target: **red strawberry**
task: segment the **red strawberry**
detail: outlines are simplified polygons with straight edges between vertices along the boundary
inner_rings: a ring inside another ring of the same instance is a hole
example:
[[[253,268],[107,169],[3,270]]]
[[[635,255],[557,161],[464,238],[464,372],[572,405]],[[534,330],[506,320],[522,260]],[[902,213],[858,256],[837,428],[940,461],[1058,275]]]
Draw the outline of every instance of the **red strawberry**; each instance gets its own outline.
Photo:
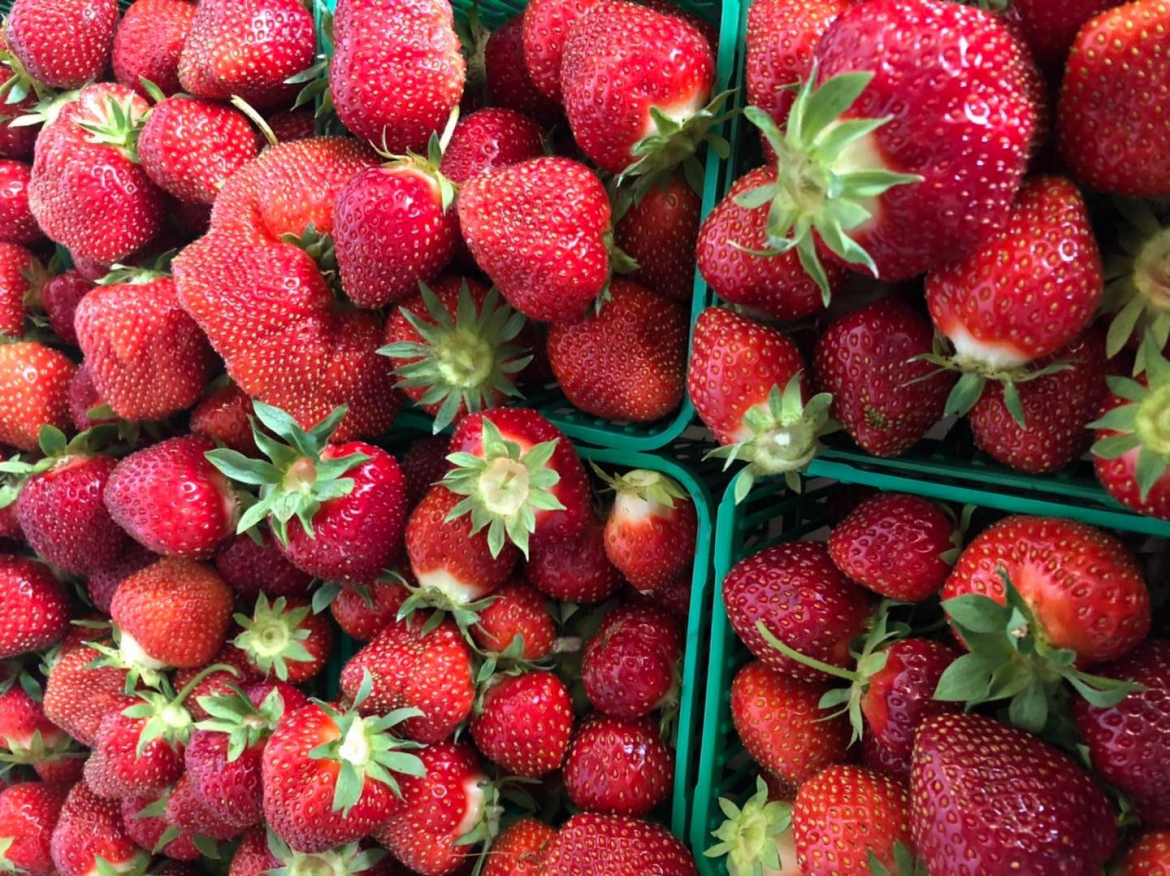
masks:
[[[375,638],[380,631],[396,620],[398,612],[411,593],[402,582],[389,578],[366,585],[343,587],[331,601],[329,607],[334,619],[345,634],[361,642],[367,642]]]
[[[945,508],[921,497],[894,493],[879,493],[861,502],[831,533],[828,543],[829,553],[835,565],[851,580],[883,596],[902,601],[913,602],[921,601],[938,592],[946,581],[959,554],[957,523]]]
[[[684,392],[688,317],[682,305],[629,281],[614,279],[609,288],[610,298],[598,313],[574,323],[553,325],[548,335],[548,354],[555,378],[572,405],[594,416],[621,422],[652,422],[668,415],[680,405]]]
[[[611,212],[604,188],[592,170],[568,158],[539,158],[474,176],[461,190],[457,212],[464,237],[477,263],[488,275],[511,305],[531,318],[551,322],[568,322],[579,318],[600,294],[608,281],[611,259],[606,240],[611,230]]]
[[[1142,687],[1111,708],[1098,708],[1081,699],[1074,703],[1077,725],[1085,741],[1093,768],[1103,779],[1126,795],[1143,824],[1150,827],[1170,827],[1170,799],[1166,794],[1170,747],[1170,641],[1150,639],[1122,660],[1097,671],[1103,676],[1138,683]]]
[[[562,117],[560,104],[543,93],[537,86],[528,71],[524,41],[524,13],[491,32],[484,50],[484,62],[487,88],[493,105],[521,113],[546,126],[554,124]],[[546,8],[564,7],[569,4],[543,3]],[[559,90],[559,77],[555,85]]]
[[[0,792],[0,835],[6,839],[0,841],[5,846],[0,855],[0,859],[16,871],[32,876],[52,876],[57,872],[50,853],[51,835],[58,819],[65,795],[65,789],[59,786],[35,782],[25,782],[12,785]]]
[[[594,635],[585,646],[581,669],[585,690],[591,704],[602,713],[628,721],[634,721],[672,703],[678,695],[680,661],[682,656],[682,634],[676,621],[660,609],[634,606],[622,606],[607,615]]]
[[[83,88],[76,99],[62,107],[55,120],[45,126],[39,137],[29,190],[30,207],[36,220],[47,236],[68,248],[73,255],[107,263],[123,260],[152,239],[163,224],[163,197],[138,162],[133,140],[149,108],[146,102],[124,86],[97,83]],[[103,174],[95,179],[92,170],[102,166]]]
[[[16,678],[3,682],[12,685],[0,695],[0,757],[6,768],[13,764],[31,766],[43,780],[61,784],[58,775],[81,765],[81,754],[65,731],[55,725],[45,716],[42,703],[30,695],[21,684],[14,683]]]
[[[465,743],[437,743],[418,752],[427,773],[403,777],[402,784],[404,807],[375,829],[373,837],[412,871],[427,876],[440,876],[454,871],[469,855],[478,836],[477,829],[486,833],[484,824],[485,792],[483,786],[487,781],[473,748]]]
[[[46,717],[84,745],[91,746],[96,743],[98,729],[106,714],[124,705],[124,694],[127,678],[127,670],[109,666],[92,666],[102,655],[92,647],[80,647],[62,654],[52,666],[45,686],[44,709]]]
[[[286,81],[310,67],[315,53],[315,35],[312,15],[296,0],[211,0],[199,3],[181,54],[178,73],[183,90],[197,97],[221,99],[237,96],[256,108],[265,108],[290,101],[298,87]]]
[[[569,819],[548,846],[544,876],[574,876],[586,873],[652,873],[658,876],[694,876],[697,872],[690,853],[682,843],[663,828],[643,821],[617,816],[582,814]]]
[[[191,412],[190,427],[193,434],[205,436],[228,448],[249,456],[257,456],[258,450],[249,419],[254,413],[251,399],[235,384],[230,382],[225,385],[213,387]]]
[[[235,646],[247,654],[249,662],[266,678],[274,676],[281,681],[302,684],[313,678],[325,667],[333,642],[333,628],[324,615],[312,613],[312,607],[307,599],[279,597],[271,603],[263,592],[257,598],[252,616],[235,615],[243,631],[234,641]]]
[[[707,308],[695,324],[687,377],[688,391],[700,418],[722,446],[718,455],[749,462],[747,470],[737,478],[737,499],[745,496],[756,474],[784,473],[786,478],[795,478],[795,472],[805,467],[818,450],[817,434],[826,426],[830,397],[826,394],[807,399],[805,363],[800,351],[788,337],[777,330],[753,322],[724,308]]]
[[[4,29],[0,28],[0,73],[6,77],[4,105],[0,112],[0,156],[24,161],[32,159],[37,138],[41,129],[40,124],[12,124],[19,118],[36,110],[41,98],[50,96],[43,84],[31,78],[20,62],[11,51]]]
[[[408,506],[413,509],[429,491],[431,487],[445,476],[450,466],[446,458],[449,453],[450,441],[449,436],[441,435],[422,437],[412,442],[409,448],[402,457],[400,463],[407,482],[408,494]]]
[[[152,850],[161,846],[161,853],[171,860],[194,861],[200,860],[200,853],[190,834],[174,829],[169,830],[169,839],[164,839],[169,827],[165,814],[166,803],[173,792],[168,788],[161,792],[121,798],[121,813],[127,835],[142,848]]]
[[[71,426],[68,403],[69,384],[77,368],[64,354],[39,343],[30,341],[0,345],[0,396],[6,401],[0,412],[0,443],[30,452],[37,449],[40,430],[46,424],[68,432]]]
[[[29,208],[28,187],[31,176],[31,168],[25,163],[12,160],[0,160],[0,242],[27,245],[42,239],[43,236]]]
[[[90,601],[97,610],[108,616],[113,596],[121,582],[131,575],[154,563],[158,556],[131,539],[124,539],[122,552],[113,563],[91,572],[86,581],[86,591]]]
[[[144,97],[148,96],[140,80],[145,79],[155,85],[166,95],[172,95],[182,90],[178,76],[180,55],[196,11],[196,4],[183,0],[136,0],[125,11],[115,33],[112,54],[113,73],[117,82],[140,93]]]
[[[41,290],[41,303],[48,317],[50,326],[53,332],[61,341],[74,346],[78,343],[74,322],[76,310],[82,298],[94,288],[94,284],[80,275],[74,268],[48,279]]]
[[[235,109],[212,101],[170,97],[153,106],[139,136],[138,147],[141,164],[152,181],[164,191],[184,202],[212,204],[226,180],[239,168],[258,154],[257,137],[246,116]]]
[[[79,88],[89,81],[98,79],[107,68],[118,15],[117,0],[16,0],[11,7],[5,27],[8,44],[29,75],[52,88],[65,89]]]
[[[110,476],[104,498],[112,517],[137,541],[159,554],[192,557],[208,557],[234,532],[238,513],[237,504],[228,482],[204,456],[215,447],[212,442],[203,437],[187,436],[167,440],[131,454],[120,461]]]
[[[1006,11],[1030,47],[1041,69],[1054,81],[1058,81],[1063,72],[1071,48],[1081,27],[1093,17],[1125,2],[1125,0],[1072,0],[1063,4],[1059,10],[1041,0],[1017,0]]]
[[[179,779],[183,772],[183,747],[192,729],[191,715],[178,700],[165,694],[143,693],[141,699],[129,698],[104,717],[99,727],[93,752],[85,764],[85,782],[96,794],[109,799],[156,794]],[[159,727],[157,735],[146,727],[151,719],[168,722]]]
[[[24,557],[4,555],[0,557],[0,601],[5,607],[0,629],[0,658],[15,657],[31,651],[42,650],[61,640],[69,630],[71,614],[66,590],[45,565]]]
[[[1157,35],[1170,25],[1170,8],[1161,0],[1139,0],[1103,12],[1083,25],[1074,42],[1065,70],[1059,110],[1058,131],[1062,156],[1078,178],[1091,188],[1113,194],[1150,198],[1170,196],[1170,160],[1150,142],[1148,132],[1162,122],[1170,108],[1167,95],[1149,84],[1164,81],[1170,69]]]
[[[215,564],[219,573],[240,597],[250,600],[262,592],[273,598],[284,596],[296,597],[308,595],[313,577],[291,564],[269,532],[259,529],[253,533],[235,535],[221,547],[215,557]],[[253,535],[261,542],[254,541]]]
[[[579,603],[597,603],[607,598],[619,589],[625,581],[622,575],[607,557],[604,545],[604,526],[592,518],[587,522],[583,531],[574,538],[534,547],[526,567],[526,576],[535,589],[546,596],[554,599]]]
[[[471,627],[472,636],[479,647],[487,651],[501,654],[514,647],[519,638],[524,644],[518,656],[524,661],[538,661],[553,652],[556,636],[556,628],[542,595],[528,584],[517,581],[508,583],[494,592],[492,603],[480,611],[477,623]]]
[[[82,781],[72,786],[65,800],[51,838],[51,853],[53,862],[60,876],[87,876],[98,871],[99,861],[121,873],[145,869],[150,859],[149,853],[132,840],[126,830],[117,801],[100,798]]]
[[[514,676],[502,676],[488,687],[470,723],[471,737],[480,751],[509,774],[537,778],[559,769],[565,757],[573,731],[574,713],[570,691],[563,681],[551,672],[533,671]]]
[[[440,170],[447,179],[459,185],[480,174],[543,156],[542,129],[536,122],[517,111],[496,107],[488,107],[474,112],[460,119],[452,131],[449,142],[443,151]]]
[[[565,45],[569,34],[578,20],[601,0],[534,0],[526,6],[521,18],[522,26],[523,57],[530,79],[539,92],[558,103],[562,102],[561,73]]]
[[[701,198],[681,174],[674,174],[658,184],[644,188],[617,220],[614,232],[615,244],[638,264],[631,279],[663,295],[684,303],[689,302],[694,292],[696,247],[700,232]]]
[[[512,824],[503,830],[491,845],[480,876],[541,876],[548,846],[556,834],[556,830],[533,818],[525,818]],[[33,876],[48,876],[48,874],[33,874]]]
[[[1120,876],[1168,876],[1170,872],[1170,830],[1150,830],[1141,836],[1130,849],[1121,865]]]
[[[343,667],[340,678],[342,691],[352,699],[359,693],[366,673],[372,677],[371,694],[361,705],[363,714],[387,714],[397,709],[414,708],[422,712],[422,716],[408,717],[402,724],[401,733],[425,743],[437,743],[449,737],[470,714],[474,695],[470,651],[453,622],[445,621],[432,629],[419,617],[411,622],[395,621],[355,654]]]
[[[674,754],[662,740],[656,723],[649,719],[631,723],[596,714],[583,721],[577,730],[565,761],[564,778],[567,792],[574,805],[584,811],[642,818],[665,800],[673,784]]]
[[[12,243],[0,242],[0,336],[5,335],[16,338],[23,334],[25,315],[27,306],[36,302],[45,272],[38,259],[26,247]]]
[[[873,859],[888,867],[895,867],[896,846],[910,846],[909,829],[910,798],[905,787],[891,778],[849,765],[835,765],[829,767],[801,786],[796,796],[793,809],[793,824],[797,855],[802,873],[811,876],[833,876],[840,873],[868,873]]]
[[[917,358],[931,353],[933,334],[930,322],[908,305],[890,297],[863,306],[828,325],[816,345],[815,366],[817,390],[832,394],[831,416],[840,421],[852,439],[866,452],[883,457],[897,456],[911,448],[942,416],[948,394],[954,385],[954,376]]]
[[[442,129],[462,95],[466,72],[449,0],[414,0],[406,4],[384,0],[341,0],[337,4],[333,28],[334,54],[330,64],[329,81],[333,103],[343,124],[360,139],[369,141],[394,154],[423,148],[434,131]],[[371,33],[387,34],[388,39],[369,39]]]
[[[1067,757],[1035,737],[987,718],[973,715],[943,715],[928,720],[919,731],[914,750],[911,786],[911,828],[915,847],[928,871],[966,876],[1003,876],[1018,872],[1038,875],[1098,873],[1117,846],[1115,816],[1104,792]]]

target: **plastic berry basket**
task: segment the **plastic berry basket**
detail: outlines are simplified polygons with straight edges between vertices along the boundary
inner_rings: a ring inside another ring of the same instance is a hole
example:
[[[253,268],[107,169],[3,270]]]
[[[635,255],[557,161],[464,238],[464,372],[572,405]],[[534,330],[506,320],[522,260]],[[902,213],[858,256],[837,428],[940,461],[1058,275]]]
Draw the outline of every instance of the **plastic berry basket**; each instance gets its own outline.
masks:
[[[787,492],[781,479],[760,480],[738,506],[734,498],[734,481],[728,486],[718,507],[711,588],[709,662],[702,713],[702,732],[690,836],[701,876],[727,876],[724,860],[706,858],[702,852],[712,844],[711,832],[724,820],[717,800],[724,796],[741,802],[754,792],[756,771],[735,733],[730,713],[730,688],[735,672],[751,657],[730,626],[722,599],[722,580],[737,561],[771,545],[827,532],[827,501],[832,481],[924,496],[959,507],[969,505],[995,512],[1053,516],[1073,519],[1140,539],[1145,536],[1170,537],[1170,523],[1140,516],[1113,504],[1099,487],[1084,485],[1064,496],[1038,496],[1026,477],[1018,490],[1002,489],[1001,483],[983,480],[990,488],[980,489],[952,480],[930,480],[924,475],[897,475],[822,457],[809,470],[814,477],[803,494]]]
[[[580,456],[608,471],[622,472],[639,468],[662,472],[676,481],[686,490],[696,507],[698,522],[689,613],[686,626],[685,647],[678,721],[676,769],[672,795],[669,802],[669,826],[674,834],[685,841],[689,835],[693,790],[700,779],[696,776],[704,718],[704,686],[708,677],[708,644],[712,637],[711,617],[712,601],[711,555],[715,530],[716,503],[707,484],[720,482],[719,468],[702,462],[705,447],[696,442],[683,440],[671,446],[676,458],[619,450],[578,446]],[[324,674],[327,696],[333,699],[339,692],[339,677],[343,664],[361,645],[346,636],[341,636]],[[392,442],[399,447],[403,432],[396,430]]]
[[[529,391],[525,404],[539,410],[574,440],[596,446],[632,451],[656,450],[669,445],[679,437],[695,419],[694,409],[688,396],[674,414],[650,424],[621,424],[594,417],[578,410],[553,386],[537,391]],[[728,89],[735,66],[740,21],[739,0],[674,0],[680,8],[718,26],[717,73],[714,94]],[[468,17],[474,5],[480,21],[488,28],[496,28],[522,13],[527,4],[522,0],[451,0],[456,16],[462,18]],[[727,185],[726,162],[709,149],[706,154],[701,216],[705,217],[724,193]],[[691,311],[691,324],[711,301],[710,291],[696,269]],[[317,18],[335,8],[336,0],[316,0]],[[728,122],[718,132],[727,136]]]

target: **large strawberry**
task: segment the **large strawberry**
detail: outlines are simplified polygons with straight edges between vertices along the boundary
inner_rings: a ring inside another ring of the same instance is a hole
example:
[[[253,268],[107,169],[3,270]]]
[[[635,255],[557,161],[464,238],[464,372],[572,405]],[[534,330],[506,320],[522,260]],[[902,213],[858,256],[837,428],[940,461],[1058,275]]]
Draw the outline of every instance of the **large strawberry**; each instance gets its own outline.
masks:
[[[1026,733],[978,715],[947,715],[932,718],[919,730],[914,751],[911,785],[911,827],[914,845],[929,872],[971,876],[1003,876],[1024,872],[1038,876],[1098,874],[1118,844],[1114,813],[1102,788],[1062,753]]]
[[[53,862],[60,876],[87,876],[98,871],[101,864],[120,872],[144,871],[151,856],[133,841],[127,832],[118,801],[98,797],[84,781],[79,781],[70,790],[61,809],[51,840],[51,853]]]
[[[46,648],[60,641],[69,630],[70,612],[67,595],[64,587],[46,566],[31,559],[12,555],[0,555],[0,598],[6,607],[0,629],[0,657],[7,658]]]
[[[330,656],[334,638],[333,627],[322,614],[314,614],[308,599],[279,597],[271,602],[263,592],[257,598],[251,617],[237,613],[234,618],[243,630],[232,643],[244,653],[250,666],[264,677],[297,684],[307,683],[321,672]]]
[[[334,54],[328,71],[333,105],[340,119],[356,136],[394,153],[423,148],[434,131],[442,129],[462,95],[467,70],[453,24],[453,13],[449,0],[338,0],[333,26]]]
[[[38,693],[29,682],[30,676],[19,674],[20,670],[13,670],[0,686],[9,685],[0,695],[0,760],[5,771],[16,765],[30,766],[43,781],[59,784],[73,781],[80,773],[83,754],[65,731],[52,723],[45,715],[42,703],[25,690],[26,684],[33,693]]]
[[[682,636],[676,621],[663,610],[655,607],[626,605],[607,614],[594,636],[586,643],[582,658],[581,673],[586,694],[591,704],[600,712],[628,721],[640,719],[657,709],[671,707],[678,696],[680,659],[682,655]]]
[[[581,814],[569,819],[548,846],[544,876],[573,876],[584,873],[653,873],[657,876],[694,876],[697,872],[691,855],[684,845],[660,826],[620,816]]]
[[[497,677],[484,693],[469,726],[472,739],[483,754],[510,774],[538,778],[560,768],[568,750],[574,722],[573,705],[568,686],[551,672],[533,671],[518,675]]]
[[[138,91],[144,97],[148,96],[141,79],[149,81],[166,95],[172,95],[182,90],[177,73],[182,49],[196,11],[196,5],[188,0],[136,0],[124,12],[115,34],[112,50],[112,66],[115,79],[120,84]]]
[[[6,402],[0,410],[0,442],[24,451],[38,450],[40,429],[48,424],[66,432],[71,430],[69,407],[69,387],[78,367],[61,352],[33,340],[0,345],[0,395]]]
[[[662,738],[655,721],[651,719],[629,722],[602,715],[593,715],[583,721],[577,729],[565,761],[563,773],[567,793],[574,805],[583,811],[642,818],[665,800],[673,784],[674,772],[674,754]]]
[[[1161,0],[1137,0],[1106,11],[1087,22],[1078,33],[1066,66],[1059,109],[1059,139],[1062,156],[1076,176],[1092,188],[1115,194],[1149,198],[1170,196],[1170,158],[1150,140],[1148,131],[1160,124],[1170,110],[1170,96],[1150,83],[1163,82],[1170,73],[1170,63],[1160,46],[1159,36],[1170,24],[1170,8]]]
[[[53,88],[64,89],[78,88],[90,81],[98,79],[108,69],[110,52],[118,16],[117,0],[15,0],[5,25],[8,45],[30,76]]]

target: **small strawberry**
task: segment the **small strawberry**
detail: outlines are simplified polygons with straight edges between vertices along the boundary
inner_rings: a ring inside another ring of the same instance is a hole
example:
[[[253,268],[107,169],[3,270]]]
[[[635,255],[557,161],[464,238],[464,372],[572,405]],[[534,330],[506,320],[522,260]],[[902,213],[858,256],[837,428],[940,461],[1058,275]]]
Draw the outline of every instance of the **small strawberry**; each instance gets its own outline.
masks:
[[[8,45],[30,76],[52,88],[73,89],[100,78],[107,69],[118,16],[117,0],[17,0],[12,5],[5,26]]]
[[[1004,876],[1016,872],[1040,875],[1099,873],[1118,845],[1116,823],[1108,798],[1092,779],[1062,753],[1024,732],[978,715],[944,715],[927,720],[917,735],[912,766],[910,822],[914,845],[928,872],[972,876]]]
[[[41,303],[48,317],[51,330],[62,342],[77,347],[78,341],[74,325],[76,310],[81,300],[94,288],[94,284],[80,275],[76,269],[70,269],[47,280],[41,290]]]
[[[642,818],[665,800],[673,785],[674,769],[674,753],[664,742],[654,721],[625,722],[608,716],[594,715],[583,721],[577,729],[565,761],[564,779],[567,792],[574,805],[583,811]]]
[[[235,384],[229,382],[225,385],[213,385],[201,401],[191,410],[190,427],[193,434],[207,437],[230,449],[235,450],[247,456],[256,456],[258,451],[249,418],[254,414],[252,400]]]
[[[281,143],[314,138],[317,136],[315,113],[306,109],[295,109],[276,112],[267,116],[266,121],[277,142]]]
[[[122,551],[114,562],[90,573],[86,581],[86,592],[92,605],[99,611],[108,616],[114,594],[123,580],[157,561],[159,556],[132,540],[124,538]]]
[[[1121,865],[1120,876],[1167,876],[1170,872],[1170,831],[1163,829],[1146,831],[1128,851]]]
[[[184,0],[136,0],[125,11],[115,33],[112,51],[112,66],[115,79],[119,84],[137,91],[144,98],[148,95],[141,81],[145,79],[155,85],[164,95],[172,95],[182,90],[178,76],[179,62],[184,42],[190,30],[197,4]]]
[[[1121,5],[1126,0],[1070,0],[1057,10],[1043,0],[1016,0],[1006,11],[1030,47],[1040,67],[1051,81],[1058,81],[1063,73],[1070,50],[1084,24],[1094,17],[1113,7]]]
[[[60,786],[36,782],[24,782],[8,786],[0,794],[0,865],[28,876],[54,876],[56,869],[50,853],[51,836],[58,819],[65,795],[65,789]]]
[[[594,636],[585,644],[581,668],[583,683],[590,703],[600,712],[627,721],[635,721],[663,707],[672,705],[678,696],[682,647],[682,634],[676,621],[660,609],[648,607],[622,606],[607,615]]]
[[[686,358],[688,317],[682,305],[628,280],[614,279],[608,290],[609,298],[599,312],[573,323],[552,325],[548,337],[548,356],[555,378],[568,400],[578,409],[597,417],[620,422],[654,422],[676,411],[685,393]]]
[[[525,570],[528,581],[541,593],[553,599],[578,603],[597,603],[607,598],[621,588],[624,578],[606,555],[604,543],[604,526],[598,521],[590,518],[581,533],[573,538],[533,547]]]
[[[98,729],[106,714],[124,705],[127,670],[98,664],[102,654],[94,648],[85,646],[63,653],[51,666],[48,674],[43,705],[46,717],[84,745],[91,746],[96,743]]]
[[[23,162],[12,160],[0,160],[0,242],[27,245],[41,240],[43,236],[29,208],[28,187],[31,176],[31,168]]]
[[[470,723],[471,737],[484,756],[512,775],[539,778],[560,768],[567,752],[573,731],[574,713],[570,691],[563,681],[551,672],[531,671],[519,675],[498,677],[484,692]]]
[[[503,830],[491,845],[480,876],[541,876],[548,846],[556,834],[556,830],[533,818],[527,818],[514,822]],[[48,876],[48,874],[33,874],[33,876]]]
[[[120,799],[123,823],[129,837],[142,848],[150,850],[158,849],[168,860],[195,861],[200,860],[200,853],[190,834],[170,827],[165,816],[166,805],[173,791],[170,787],[160,792],[124,797]]]
[[[45,276],[45,270],[38,259],[25,247],[14,243],[0,242],[0,336],[6,335],[12,338],[18,338],[23,334],[26,310],[37,301]]]
[[[64,587],[46,566],[29,558],[10,555],[0,555],[0,602],[5,608],[0,626],[0,658],[16,657],[32,651],[42,650],[60,641],[70,629],[71,614],[68,595]]]
[[[661,183],[641,189],[624,212],[617,217],[614,233],[615,244],[638,264],[630,278],[646,287],[667,297],[685,303],[690,301],[694,292],[696,247],[700,232],[701,197],[682,175],[677,173],[666,178]]]
[[[51,838],[51,854],[53,862],[60,876],[87,876],[97,872],[102,865],[118,872],[144,872],[151,856],[130,838],[121,815],[121,806],[117,801],[104,799],[96,795],[83,780],[71,787],[65,800]]]
[[[683,844],[661,827],[642,821],[623,817],[594,814],[580,814],[569,819],[548,846],[544,876],[574,876],[585,873],[652,873],[658,876],[693,876],[697,873],[691,854]]]
[[[234,619],[244,631],[234,639],[235,646],[247,654],[249,662],[266,678],[272,677],[294,684],[302,684],[315,677],[325,667],[333,642],[333,629],[324,615],[314,614],[308,599],[278,597],[271,603],[262,591],[257,598],[252,616],[237,614]]]
[[[379,632],[397,619],[399,610],[410,595],[409,587],[392,574],[371,584],[342,587],[329,603],[329,609],[335,621],[345,634],[360,642],[367,642],[376,637]]]
[[[69,385],[78,367],[62,353],[36,342],[28,341],[0,345],[0,396],[6,401],[0,412],[0,443],[29,452],[37,450],[41,427],[48,425],[67,431],[71,429],[69,406]]]
[[[11,685],[0,694],[0,772],[5,772],[13,765],[31,766],[42,779],[60,785],[66,773],[81,767],[82,755],[65,731],[55,725],[45,716],[42,703],[25,690],[24,680],[17,684],[15,677],[0,683]]]
[[[528,71],[524,41],[524,15],[520,14],[492,32],[484,49],[484,63],[487,88],[492,105],[520,113],[535,120],[544,126],[551,126],[562,118],[562,110],[558,102],[543,93],[536,85]],[[569,4],[544,3],[547,8]]]
[[[246,534],[237,534],[220,547],[215,556],[215,568],[239,597],[250,600],[263,593],[271,597],[299,597],[308,595],[314,578],[293,565],[284,554],[270,532],[262,529]]]
[[[478,621],[470,629],[477,646],[489,652],[503,654],[515,648],[518,641],[523,641],[518,658],[531,662],[538,661],[552,653],[556,638],[556,627],[542,594],[526,583],[515,581],[506,584],[494,592],[491,604],[479,611]]]
[[[432,486],[441,480],[446,474],[450,466],[446,458],[449,453],[450,439],[447,435],[440,434],[418,438],[412,442],[400,461],[407,484],[408,492],[408,507],[413,509],[430,490]]]

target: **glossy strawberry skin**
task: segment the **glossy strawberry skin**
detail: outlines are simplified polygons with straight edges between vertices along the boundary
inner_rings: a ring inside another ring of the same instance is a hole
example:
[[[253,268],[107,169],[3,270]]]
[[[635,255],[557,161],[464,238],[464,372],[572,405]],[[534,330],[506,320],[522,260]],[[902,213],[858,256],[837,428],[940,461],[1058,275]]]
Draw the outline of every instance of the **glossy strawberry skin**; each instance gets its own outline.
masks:
[[[564,777],[567,792],[574,805],[584,811],[633,817],[643,817],[665,800],[673,784],[674,754],[663,741],[653,720],[647,719],[637,722],[628,722],[596,714],[582,722],[577,731],[565,762]]]
[[[45,649],[61,640],[69,630],[71,615],[67,593],[62,585],[45,565],[21,556],[3,555],[0,559],[0,599],[6,608],[0,626],[0,657],[14,657],[32,651]]]
[[[573,705],[568,687],[555,675],[549,672],[538,671],[504,678],[489,688],[483,699],[482,710],[473,717],[470,726],[472,739],[483,754],[510,774],[538,778],[559,768],[568,749],[573,727]]]
[[[150,856],[132,840],[126,831],[118,801],[101,799],[82,781],[73,786],[65,800],[52,835],[51,846],[52,859],[60,876],[84,876],[96,870],[96,859],[100,857],[109,865],[127,870],[135,866],[145,867]]]
[[[28,186],[31,176],[31,168],[25,163],[13,160],[0,160],[0,242],[27,245],[40,240],[43,236],[30,211],[28,200]]]
[[[1127,853],[1121,867],[1120,876],[1166,876],[1170,871],[1170,831],[1163,829],[1156,829],[1143,834]]]
[[[575,538],[533,547],[526,569],[528,580],[539,592],[553,599],[586,603],[600,602],[618,590],[624,582],[624,578],[609,560],[604,548],[604,527],[599,521],[590,520]]]
[[[696,540],[698,524],[694,502],[686,495],[671,497],[672,505],[641,497],[636,490],[619,489],[606,521],[605,542],[607,555],[635,589],[650,594],[669,586],[691,571],[694,561],[694,552],[689,548]]]
[[[552,652],[556,637],[556,626],[546,606],[545,599],[538,591],[524,582],[517,581],[508,583],[493,593],[494,601],[479,613],[479,620],[470,630],[478,646],[488,651],[500,653],[508,649],[519,636],[523,639],[522,659],[532,661],[539,660]]]
[[[629,278],[667,297],[685,304],[691,300],[694,289],[695,254],[700,227],[701,198],[679,173],[660,184],[650,187],[640,200],[631,205],[615,226],[615,244],[638,264],[638,268]]]
[[[696,872],[692,856],[683,844],[660,826],[629,818],[586,813],[572,817],[549,844],[543,876],[574,876],[585,873],[624,873],[647,872],[662,876],[693,876]]]
[[[530,78],[540,93],[558,103],[562,103],[561,70],[566,40],[576,21],[601,0],[571,0],[565,3],[558,0],[535,0],[526,6],[521,18],[522,26],[523,58]]]
[[[0,394],[6,402],[0,413],[0,443],[28,452],[37,451],[39,431],[43,425],[52,425],[67,433],[72,431],[68,396],[70,383],[78,367],[61,352],[38,343],[28,341],[11,343],[0,347]]]
[[[6,787],[0,794],[0,834],[13,839],[5,853],[5,859],[28,876],[52,876],[56,871],[50,852],[51,836],[64,800],[65,790],[59,786],[35,782],[22,782]]]
[[[633,721],[648,715],[668,701],[675,689],[682,653],[682,636],[676,621],[659,608],[622,606],[607,615],[594,635],[585,645],[581,670],[586,693],[593,706],[601,712],[628,721]]]
[[[85,766],[85,781],[96,794],[109,799],[158,793],[177,780],[183,773],[183,750],[160,738],[152,739],[138,750],[139,739],[145,727],[146,719],[127,717],[120,707],[105,716],[98,730],[96,745]],[[136,701],[126,697],[125,706],[129,707]]]
[[[398,580],[378,580],[369,585],[343,588],[330,604],[330,611],[334,619],[345,634],[358,641],[369,642],[384,628],[396,619],[398,610],[409,595],[409,591]]]
[[[19,0],[12,5],[6,25],[6,33],[9,46],[31,76],[52,88],[65,90],[79,88],[88,81],[98,79],[107,68],[118,15],[117,0],[39,0]]]
[[[562,117],[562,110],[558,102],[543,93],[536,85],[528,71],[524,43],[524,14],[512,19],[491,33],[484,51],[487,84],[493,104],[525,115],[546,126],[556,123]],[[556,84],[559,89],[559,78]]]
[[[112,52],[112,67],[116,81],[147,96],[140,80],[144,78],[153,83],[167,95],[172,95],[182,90],[177,73],[183,45],[195,14],[196,4],[183,0],[136,0],[124,13],[115,34]]]
[[[461,185],[477,175],[544,155],[542,140],[543,132],[541,126],[521,112],[497,107],[487,107],[460,118],[454,129],[440,164],[440,172],[454,183]],[[498,34],[497,30],[492,36],[493,41]]]

